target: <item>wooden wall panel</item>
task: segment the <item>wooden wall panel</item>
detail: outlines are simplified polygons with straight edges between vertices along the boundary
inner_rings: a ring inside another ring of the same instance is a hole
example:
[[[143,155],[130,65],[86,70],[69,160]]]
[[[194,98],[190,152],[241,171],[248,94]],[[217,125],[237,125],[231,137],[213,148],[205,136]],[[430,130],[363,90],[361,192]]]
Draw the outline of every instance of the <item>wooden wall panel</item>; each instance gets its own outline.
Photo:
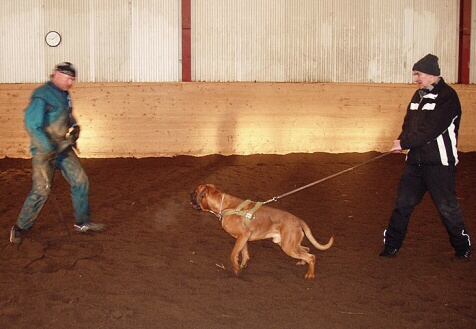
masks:
[[[186,155],[201,156],[211,154],[282,154],[300,152],[328,152],[333,153],[379,151],[386,152],[399,132],[407,104],[416,87],[410,84],[292,83],[77,83],[71,90],[75,112],[82,129],[79,145],[82,157],[145,157]],[[28,103],[29,95],[39,84],[0,84],[0,157],[29,157],[29,141],[23,127],[23,110]],[[464,114],[460,134],[460,151],[476,151],[476,85],[454,85],[462,101]]]

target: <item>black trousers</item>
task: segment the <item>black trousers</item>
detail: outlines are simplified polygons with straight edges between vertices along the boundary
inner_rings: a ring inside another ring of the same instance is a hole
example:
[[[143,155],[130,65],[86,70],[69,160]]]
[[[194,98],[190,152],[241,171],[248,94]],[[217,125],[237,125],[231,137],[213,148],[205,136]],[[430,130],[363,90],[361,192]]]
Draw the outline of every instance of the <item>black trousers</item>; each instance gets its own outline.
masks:
[[[409,165],[407,164],[404,169],[398,186],[396,202],[390,218],[388,226],[385,232],[385,245],[391,248],[400,249],[406,234],[410,218],[415,206],[420,203],[426,192],[429,191],[432,199],[437,208],[441,219],[449,235],[449,240],[452,247],[457,251],[463,251],[469,248],[470,244],[470,238],[465,226],[462,212],[456,197],[455,186],[456,166],[430,165]]]

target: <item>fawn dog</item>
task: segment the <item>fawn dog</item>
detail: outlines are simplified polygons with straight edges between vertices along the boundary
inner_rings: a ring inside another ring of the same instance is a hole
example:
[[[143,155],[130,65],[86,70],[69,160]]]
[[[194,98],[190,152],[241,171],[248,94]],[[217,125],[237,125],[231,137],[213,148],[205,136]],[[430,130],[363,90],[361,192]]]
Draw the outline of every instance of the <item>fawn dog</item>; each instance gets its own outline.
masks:
[[[297,264],[301,265],[308,264],[308,270],[304,278],[315,278],[315,256],[309,253],[309,248],[300,245],[305,235],[318,250],[327,250],[333,245],[333,236],[326,245],[319,244],[314,238],[308,225],[301,219],[288,212],[247,200],[245,201],[219,191],[214,184],[199,185],[191,194],[191,203],[194,209],[213,213],[221,220],[223,229],[237,240],[231,254],[231,260],[236,276],[245,267],[250,259],[246,242],[264,239],[272,239],[274,243],[278,244],[287,255],[300,260]],[[241,262],[238,261],[241,253]]]

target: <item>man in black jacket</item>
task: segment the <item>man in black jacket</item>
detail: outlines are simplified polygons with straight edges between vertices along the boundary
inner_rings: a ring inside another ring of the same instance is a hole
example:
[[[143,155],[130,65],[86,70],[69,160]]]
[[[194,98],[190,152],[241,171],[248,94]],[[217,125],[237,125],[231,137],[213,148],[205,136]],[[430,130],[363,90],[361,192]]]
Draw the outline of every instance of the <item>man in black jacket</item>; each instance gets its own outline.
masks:
[[[455,251],[454,260],[470,261],[471,247],[470,238],[464,224],[463,215],[457,200],[455,190],[455,184],[456,166],[458,162],[457,139],[461,116],[461,106],[457,93],[440,76],[440,69],[438,63],[438,58],[434,55],[428,54],[413,65],[413,79],[419,86],[408,106],[401,133],[390,150],[396,152],[408,151],[406,162],[398,187],[396,201],[387,228],[384,232],[384,241],[385,247],[380,256],[390,258],[395,257],[404,240],[412,211],[416,205],[420,203],[425,193],[429,192],[449,235],[451,245]]]

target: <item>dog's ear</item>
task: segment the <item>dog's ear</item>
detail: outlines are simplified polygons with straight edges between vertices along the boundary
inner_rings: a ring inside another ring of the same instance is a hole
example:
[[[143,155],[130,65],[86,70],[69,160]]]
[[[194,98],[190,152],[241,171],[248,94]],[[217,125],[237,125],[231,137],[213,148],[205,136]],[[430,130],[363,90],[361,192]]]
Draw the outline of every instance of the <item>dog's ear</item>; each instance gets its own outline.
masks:
[[[203,198],[207,198],[206,197],[208,194],[208,186],[206,185],[204,185],[199,188],[196,199],[196,200],[199,205]]]

